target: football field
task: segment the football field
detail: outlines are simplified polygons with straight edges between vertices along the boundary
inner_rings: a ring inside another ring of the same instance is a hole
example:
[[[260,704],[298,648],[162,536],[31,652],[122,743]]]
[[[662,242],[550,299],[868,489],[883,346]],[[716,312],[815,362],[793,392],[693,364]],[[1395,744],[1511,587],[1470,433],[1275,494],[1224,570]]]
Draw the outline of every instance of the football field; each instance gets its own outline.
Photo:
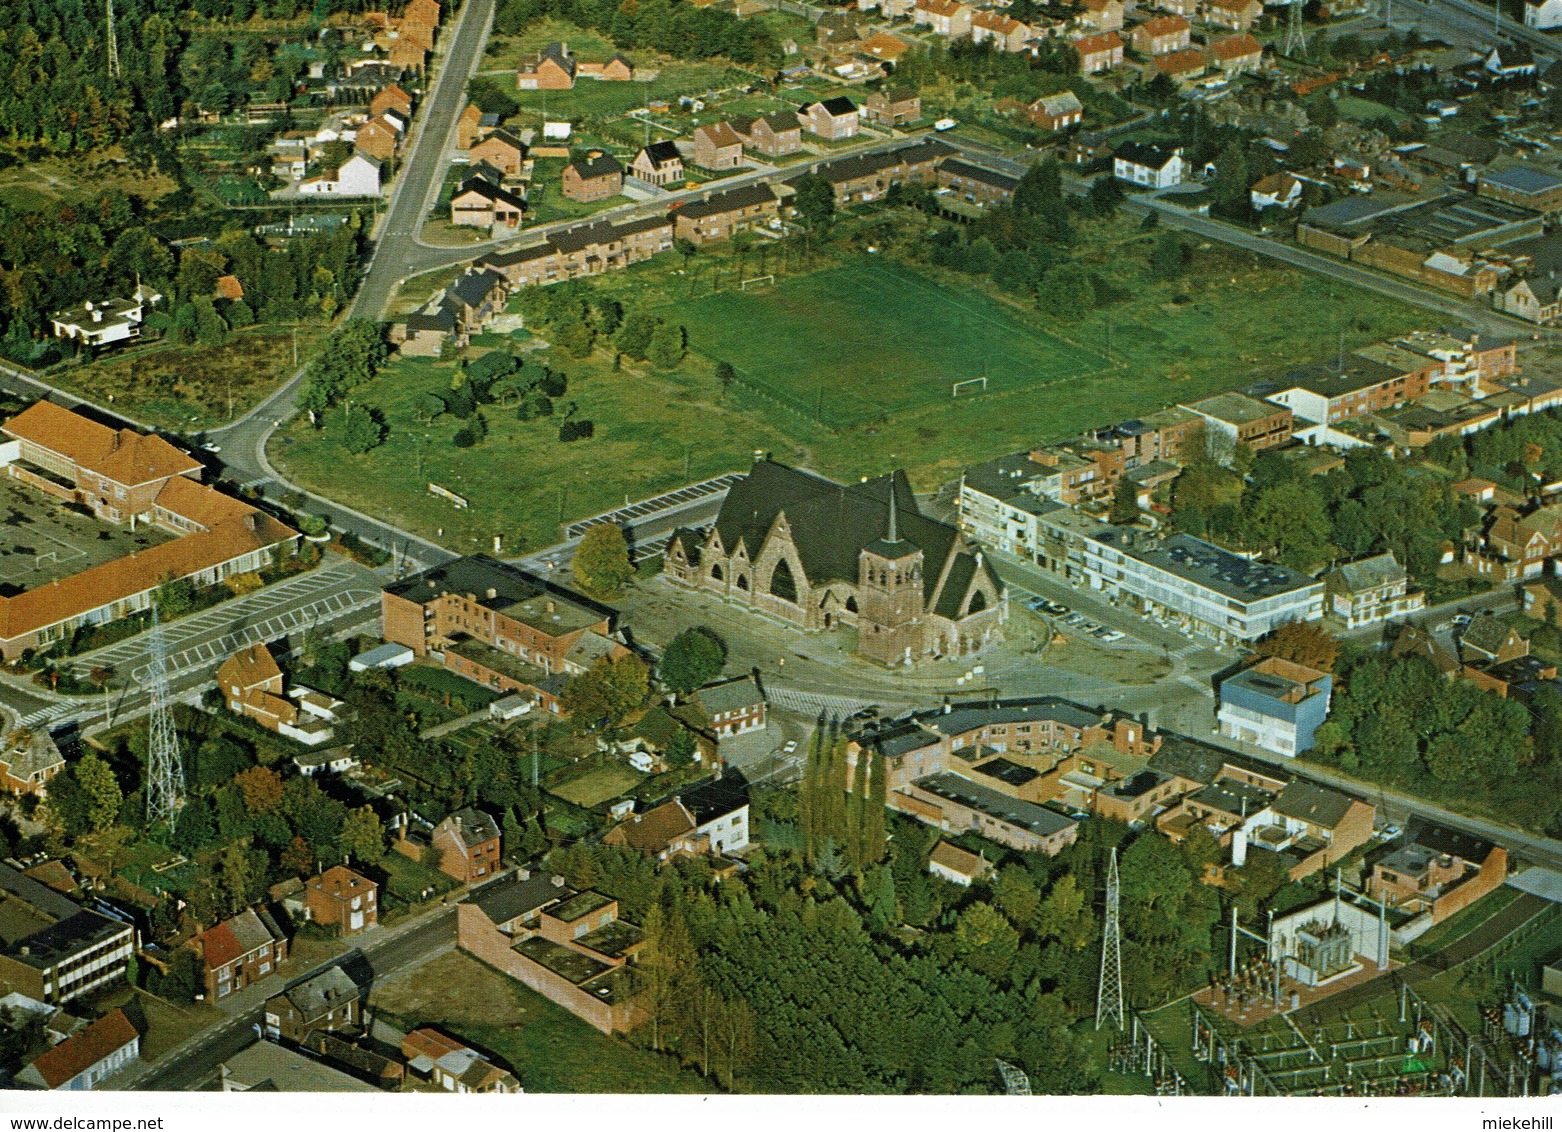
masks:
[[[952,401],[955,382],[967,382],[961,396],[1010,391],[1081,377],[1111,365],[1100,353],[1035,328],[978,292],[953,290],[895,262],[865,255],[844,265],[743,290],[728,289],[662,311],[687,327],[691,348],[714,360],[732,363],[739,375],[734,400],[746,395],[766,397],[831,427],[848,427]]]

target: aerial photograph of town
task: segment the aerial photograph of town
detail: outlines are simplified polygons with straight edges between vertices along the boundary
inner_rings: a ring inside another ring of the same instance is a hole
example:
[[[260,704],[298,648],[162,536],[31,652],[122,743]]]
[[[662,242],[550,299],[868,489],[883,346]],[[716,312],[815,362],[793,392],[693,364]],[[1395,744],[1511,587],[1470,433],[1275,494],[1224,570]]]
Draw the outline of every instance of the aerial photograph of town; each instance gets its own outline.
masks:
[[[1562,0],[0,0],[0,1091],[0,1113],[137,1118],[114,1128],[169,1129],[157,1112],[256,1112],[210,1094],[373,1094],[287,1110],[408,1128],[494,1103],[446,1094],[598,1095],[684,1094],[690,1104],[875,1096],[1092,1098],[1071,1111],[1163,1111],[1256,1097],[1357,1115],[1408,1098],[1419,1127],[1542,1128],[1562,1089]]]

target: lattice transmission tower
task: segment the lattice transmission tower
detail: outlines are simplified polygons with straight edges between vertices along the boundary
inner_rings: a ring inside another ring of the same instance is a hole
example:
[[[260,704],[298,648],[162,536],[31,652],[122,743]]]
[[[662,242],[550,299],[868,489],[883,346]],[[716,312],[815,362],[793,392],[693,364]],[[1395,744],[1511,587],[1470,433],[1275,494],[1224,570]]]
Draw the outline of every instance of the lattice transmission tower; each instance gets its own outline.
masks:
[[[1286,34],[1281,53],[1293,58],[1307,54],[1307,40],[1303,20],[1304,0],[1292,0],[1287,6],[1289,10]]]
[[[109,78],[118,79],[121,73],[116,34],[114,6],[113,0],[105,0],[106,7],[108,69]]]
[[[174,821],[184,802],[185,783],[178,740],[174,727],[168,682],[166,649],[158,606],[153,603],[152,622],[148,635],[150,707],[147,779],[147,816],[149,825]]]
[[[1004,1084],[1006,1096],[1032,1096],[1031,1084],[1027,1074],[1019,1068],[1001,1059],[997,1061],[997,1066]]]
[[[1106,895],[1106,907],[1096,1019],[1096,1029],[1100,1030],[1106,1021],[1114,1022],[1120,1032],[1124,1027],[1124,1014],[1122,980],[1119,904],[1119,877],[1115,847],[1110,853]]]

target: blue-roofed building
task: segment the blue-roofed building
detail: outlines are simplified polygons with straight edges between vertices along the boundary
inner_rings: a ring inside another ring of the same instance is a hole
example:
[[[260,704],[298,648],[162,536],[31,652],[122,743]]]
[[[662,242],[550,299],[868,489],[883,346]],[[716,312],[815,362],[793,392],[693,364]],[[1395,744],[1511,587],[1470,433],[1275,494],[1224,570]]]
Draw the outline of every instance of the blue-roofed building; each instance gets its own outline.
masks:
[[[1482,170],[1476,177],[1477,194],[1544,213],[1562,207],[1562,177],[1554,171],[1523,165],[1515,165],[1504,168]]]
[[[1331,675],[1281,658],[1269,657],[1221,683],[1219,691],[1220,704],[1217,715],[1221,735],[1290,757],[1311,748],[1317,730],[1327,717],[1332,689]]]

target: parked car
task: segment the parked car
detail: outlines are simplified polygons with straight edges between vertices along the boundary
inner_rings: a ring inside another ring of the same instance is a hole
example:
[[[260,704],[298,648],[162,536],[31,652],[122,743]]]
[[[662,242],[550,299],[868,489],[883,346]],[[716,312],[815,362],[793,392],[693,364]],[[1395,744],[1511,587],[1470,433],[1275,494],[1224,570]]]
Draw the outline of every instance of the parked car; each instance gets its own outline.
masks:
[[[1060,617],[1069,613],[1070,611],[1069,607],[1061,603],[1053,601],[1046,601],[1042,607],[1043,611],[1051,616]]]
[[[1026,608],[1034,612],[1044,612],[1047,603],[1045,599],[1038,597],[1034,597],[1026,602]]]
[[[1072,627],[1080,625],[1085,619],[1084,615],[1077,613],[1072,613],[1062,619],[1062,623],[1066,626]]]
[[[1093,634],[1103,627],[1098,623],[1088,620],[1077,626],[1082,633]]]
[[[792,754],[797,750],[798,744],[796,740],[788,740],[783,746],[782,750],[784,754]]]
[[[1104,627],[1096,631],[1093,636],[1107,643],[1112,643],[1124,638],[1125,634],[1119,631]]]

